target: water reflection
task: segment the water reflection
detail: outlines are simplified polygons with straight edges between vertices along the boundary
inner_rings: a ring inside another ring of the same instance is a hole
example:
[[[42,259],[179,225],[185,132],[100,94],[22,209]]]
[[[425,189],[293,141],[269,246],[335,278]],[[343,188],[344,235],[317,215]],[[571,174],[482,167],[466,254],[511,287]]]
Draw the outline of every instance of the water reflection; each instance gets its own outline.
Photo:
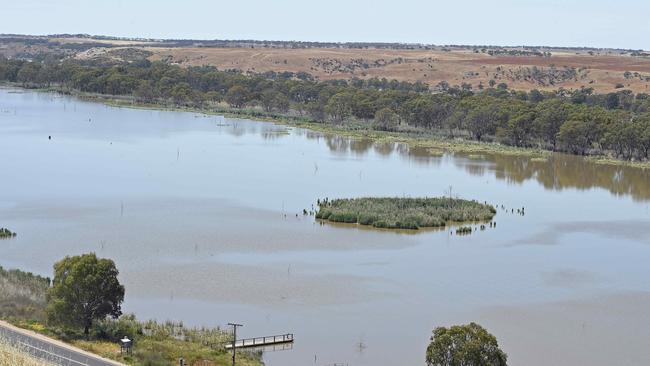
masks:
[[[561,190],[571,188],[585,190],[596,188],[607,189],[611,194],[622,195],[629,195],[636,200],[650,200],[650,170],[632,167],[609,165],[590,162],[580,157],[561,154],[553,154],[545,161],[539,161],[528,157],[496,155],[489,155],[485,157],[485,162],[489,162],[491,166],[464,164],[468,174],[483,175],[487,169],[493,172],[497,178],[517,183],[521,183],[527,180],[535,180],[545,188],[551,190]],[[462,161],[457,164],[462,165]]]
[[[522,183],[529,180],[535,180],[545,188],[551,190],[576,189],[585,190],[596,188],[603,188],[616,195],[630,195],[635,201],[650,200],[650,169],[594,163],[581,157],[563,154],[553,154],[544,160],[528,157],[485,153],[478,156],[456,153],[446,153],[443,157],[433,155],[425,148],[410,148],[407,144],[398,143],[374,142],[368,139],[359,139],[308,132],[304,134],[308,139],[324,141],[331,152],[341,155],[363,156],[373,151],[382,156],[389,156],[394,153],[412,162],[424,165],[438,165],[443,158],[448,158],[456,165],[472,175],[481,176],[491,173],[498,179],[511,183]]]
[[[53,99],[38,93],[8,94],[0,92],[0,115],[0,165],[6,170],[0,195],[0,221],[20,234],[15,240],[0,244],[0,265],[51,275],[52,264],[65,255],[93,251],[116,262],[128,293],[124,310],[145,318],[181,320],[191,325],[219,325],[235,319],[246,324],[242,337],[295,332],[298,340],[292,352],[264,352],[266,365],[311,365],[316,354],[320,365],[342,362],[355,366],[420,364],[433,326],[479,321],[495,333],[515,364],[546,366],[548,360],[537,355],[554,354],[554,365],[580,365],[645,364],[648,358],[646,336],[636,329],[650,330],[647,305],[650,220],[649,204],[614,197],[616,193],[639,200],[648,199],[646,170],[597,165],[559,154],[546,161],[508,156],[437,154],[402,144],[350,139],[272,124],[187,113],[118,109],[65,97]],[[456,194],[507,205],[497,213],[498,228],[464,236],[432,230],[415,235],[320,223],[300,213],[319,197],[375,195],[440,195],[451,185]],[[601,308],[595,306],[614,290],[622,294]],[[581,353],[598,359],[571,359],[582,344]],[[406,327],[396,334],[393,319],[399,319]],[[617,330],[604,343],[601,337],[609,329]],[[583,327],[585,313],[596,327]],[[525,217],[512,211],[526,204]],[[606,311],[619,316],[614,327]],[[607,190],[577,192],[596,186]],[[613,351],[602,355],[603,343]]]

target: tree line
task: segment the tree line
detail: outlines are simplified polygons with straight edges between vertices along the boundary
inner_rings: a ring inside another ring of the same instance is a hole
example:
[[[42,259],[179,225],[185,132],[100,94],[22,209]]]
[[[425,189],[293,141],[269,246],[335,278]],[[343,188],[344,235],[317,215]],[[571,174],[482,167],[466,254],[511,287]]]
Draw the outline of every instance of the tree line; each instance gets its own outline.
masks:
[[[453,138],[466,138],[478,141],[498,142],[506,145],[537,148],[583,155],[592,154],[610,154],[620,159],[648,160],[650,152],[650,95],[623,90],[606,94],[597,94],[590,88],[571,90],[560,89],[552,92],[535,90],[529,92],[509,90],[506,83],[492,82],[487,86],[480,85],[476,88],[469,84],[453,86],[443,82],[432,88],[425,84],[375,78],[364,79],[317,81],[307,73],[269,72],[262,74],[244,74],[236,70],[221,70],[208,66],[183,68],[163,62],[140,61],[117,65],[103,65],[80,61],[46,58],[41,61],[28,61],[0,58],[0,81],[19,83],[26,87],[43,87],[55,85],[60,88],[110,95],[131,96],[141,103],[172,103],[176,105],[210,109],[223,102],[235,109],[249,108],[279,115],[296,116],[315,122],[408,133],[433,133]]]

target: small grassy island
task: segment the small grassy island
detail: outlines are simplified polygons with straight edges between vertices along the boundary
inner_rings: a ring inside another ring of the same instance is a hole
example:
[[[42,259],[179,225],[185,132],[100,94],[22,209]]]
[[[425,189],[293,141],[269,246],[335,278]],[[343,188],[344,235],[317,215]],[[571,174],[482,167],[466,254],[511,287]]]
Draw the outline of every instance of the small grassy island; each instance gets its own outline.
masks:
[[[319,209],[317,213],[316,218],[334,222],[351,223],[357,223],[363,225],[370,225],[377,228],[398,229],[417,229],[427,227],[443,227],[452,222],[461,223],[490,221],[495,215],[497,211],[493,206],[470,200],[441,197],[439,198],[366,198],[323,200],[318,200]]]
[[[11,231],[8,229],[4,228],[0,228],[0,239],[11,238],[16,237],[17,234],[16,233]]]

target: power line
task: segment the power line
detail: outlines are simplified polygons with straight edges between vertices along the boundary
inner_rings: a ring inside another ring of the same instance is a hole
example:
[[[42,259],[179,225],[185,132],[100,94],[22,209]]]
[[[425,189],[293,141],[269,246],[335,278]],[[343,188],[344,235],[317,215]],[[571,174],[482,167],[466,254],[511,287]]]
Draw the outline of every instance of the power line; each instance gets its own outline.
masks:
[[[242,327],[243,325],[241,324],[233,323],[229,323],[227,324],[233,327],[233,335],[232,348],[233,352],[232,359],[232,365],[235,366],[236,364],[236,339],[237,327]]]

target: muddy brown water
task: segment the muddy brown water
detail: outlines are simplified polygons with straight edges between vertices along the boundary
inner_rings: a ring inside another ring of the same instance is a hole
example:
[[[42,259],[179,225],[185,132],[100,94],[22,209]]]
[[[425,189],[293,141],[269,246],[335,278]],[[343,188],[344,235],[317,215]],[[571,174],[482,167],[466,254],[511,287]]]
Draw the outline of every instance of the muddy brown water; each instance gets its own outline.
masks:
[[[115,260],[127,291],[124,312],[134,312],[140,318],[175,319],[190,325],[222,326],[230,322],[243,323],[242,338],[294,332],[296,340],[292,350],[264,352],[266,365],[422,365],[432,327],[476,321],[496,334],[512,365],[644,365],[650,363],[650,211],[650,170],[592,164],[574,156],[554,155],[545,163],[521,157],[444,155],[436,158],[398,144],[377,144],[264,123],[187,113],[116,108],[49,94],[4,89],[0,93],[0,225],[18,233],[18,238],[0,241],[0,265],[51,275],[52,264],[64,256],[92,251]],[[299,213],[324,197],[391,196],[439,196],[451,188],[454,195],[499,205],[497,227],[466,236],[451,235],[451,231],[391,232],[320,223]],[[515,212],[525,206],[525,217]]]

